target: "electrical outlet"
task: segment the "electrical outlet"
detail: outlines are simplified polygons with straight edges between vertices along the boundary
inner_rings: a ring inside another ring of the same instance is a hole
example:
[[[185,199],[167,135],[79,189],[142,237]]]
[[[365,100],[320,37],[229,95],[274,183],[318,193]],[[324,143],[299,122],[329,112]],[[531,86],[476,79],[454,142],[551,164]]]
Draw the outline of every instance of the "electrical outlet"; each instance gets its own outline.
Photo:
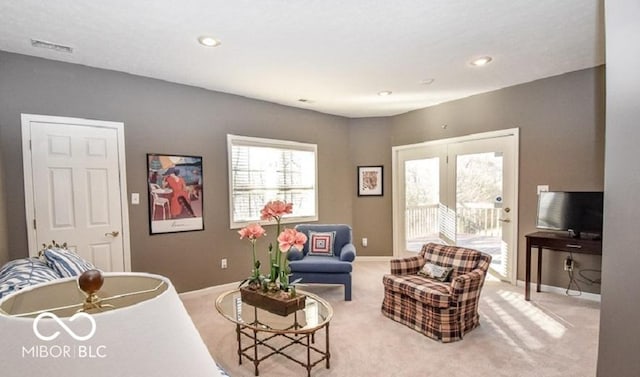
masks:
[[[368,239],[366,238],[362,238],[362,245],[363,247],[367,247],[368,241]]]
[[[228,267],[227,260],[228,259],[224,258],[222,259],[221,260],[221,269],[226,269]]]
[[[567,257],[564,261],[564,270],[567,271],[573,271],[574,266],[574,262],[571,258]]]

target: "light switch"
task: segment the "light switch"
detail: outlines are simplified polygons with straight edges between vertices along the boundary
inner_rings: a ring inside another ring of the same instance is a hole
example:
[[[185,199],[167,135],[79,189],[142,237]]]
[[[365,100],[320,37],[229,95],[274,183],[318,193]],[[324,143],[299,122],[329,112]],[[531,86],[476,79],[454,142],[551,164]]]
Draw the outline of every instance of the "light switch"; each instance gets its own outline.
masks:
[[[140,201],[139,193],[132,193],[131,196],[131,204],[136,205],[137,205],[141,202]]]

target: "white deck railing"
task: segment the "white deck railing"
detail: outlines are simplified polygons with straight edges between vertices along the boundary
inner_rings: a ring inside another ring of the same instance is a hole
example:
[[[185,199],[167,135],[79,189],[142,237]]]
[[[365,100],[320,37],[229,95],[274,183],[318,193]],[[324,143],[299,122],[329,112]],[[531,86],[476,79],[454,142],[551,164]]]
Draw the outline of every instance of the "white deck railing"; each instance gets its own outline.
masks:
[[[500,236],[500,224],[499,220],[501,209],[495,208],[493,204],[489,203],[465,203],[457,206],[456,213],[456,225],[458,234],[469,234],[487,236]],[[405,208],[405,235],[407,240],[423,237],[431,236],[439,233],[440,228],[439,213],[439,204],[419,206]]]

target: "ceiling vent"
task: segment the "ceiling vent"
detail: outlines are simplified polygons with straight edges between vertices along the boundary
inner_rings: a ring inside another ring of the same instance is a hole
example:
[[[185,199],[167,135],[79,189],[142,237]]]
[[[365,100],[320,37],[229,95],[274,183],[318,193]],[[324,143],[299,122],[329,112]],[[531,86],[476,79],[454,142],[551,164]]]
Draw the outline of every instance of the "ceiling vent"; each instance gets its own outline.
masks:
[[[40,48],[50,49],[55,51],[69,53],[73,53],[73,48],[69,46],[62,45],[49,42],[35,39],[31,39],[31,44],[33,47]]]

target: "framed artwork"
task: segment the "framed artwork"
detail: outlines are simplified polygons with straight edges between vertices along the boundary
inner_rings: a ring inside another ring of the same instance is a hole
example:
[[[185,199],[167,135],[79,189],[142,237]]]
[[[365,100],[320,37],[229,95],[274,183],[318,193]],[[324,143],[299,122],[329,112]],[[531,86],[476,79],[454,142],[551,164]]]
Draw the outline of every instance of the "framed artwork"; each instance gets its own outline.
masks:
[[[204,230],[203,213],[203,184],[202,157],[196,156],[153,154],[147,154],[149,213],[150,234],[170,233],[177,232]]]
[[[357,168],[358,196],[383,196],[383,166],[358,166]]]

